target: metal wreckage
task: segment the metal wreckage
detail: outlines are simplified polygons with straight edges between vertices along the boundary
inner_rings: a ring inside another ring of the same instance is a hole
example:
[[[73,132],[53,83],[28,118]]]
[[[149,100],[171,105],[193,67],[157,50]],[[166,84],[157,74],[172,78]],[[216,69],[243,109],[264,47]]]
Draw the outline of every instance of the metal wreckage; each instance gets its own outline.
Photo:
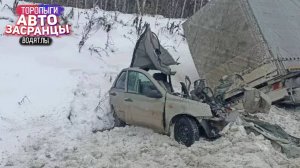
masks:
[[[281,147],[288,157],[300,157],[300,139],[289,135],[279,126],[264,122],[252,117],[248,114],[262,112],[266,113],[269,112],[271,104],[300,105],[300,59],[299,55],[300,51],[299,45],[300,35],[298,32],[300,26],[299,12],[300,0],[263,0],[212,0],[205,6],[183,24],[185,35],[187,39],[192,56],[199,74],[204,78],[209,86],[214,88],[214,102],[221,102],[216,106],[229,105],[237,105],[241,99],[243,106],[245,112],[240,114],[246,129],[263,135]],[[216,104],[212,108],[213,111]]]
[[[271,141],[273,145],[279,146],[286,155],[293,158],[300,157],[300,139],[292,136],[287,133],[279,126],[261,120],[251,115],[257,113],[269,113],[272,103],[283,102],[295,102],[295,92],[288,93],[291,88],[279,87],[282,91],[266,90],[265,87],[273,87],[280,82],[295,81],[291,83],[298,86],[299,72],[285,70],[285,74],[281,73],[284,67],[290,67],[291,63],[281,63],[282,67],[278,67],[278,60],[261,64],[262,57],[274,55],[272,52],[286,51],[286,46],[281,43],[271,43],[282,48],[274,50],[265,48],[270,36],[265,37],[265,25],[258,24],[261,18],[253,14],[254,10],[259,13],[261,1],[233,0],[213,0],[184,24],[184,28],[193,58],[199,74],[203,75],[206,79],[200,79],[193,82],[186,76],[185,81],[181,83],[181,93],[175,93],[172,84],[172,76],[176,74],[169,66],[178,64],[166,49],[161,46],[157,37],[151,30],[149,25],[145,25],[145,30],[137,42],[130,67],[122,71],[114,83],[110,91],[110,102],[118,125],[129,124],[143,126],[154,129],[158,132],[173,136],[180,143],[190,146],[194,141],[199,139],[199,135],[195,137],[195,133],[200,134],[202,130],[206,133],[206,137],[212,139],[220,137],[219,132],[238,119],[248,132],[262,135]],[[150,80],[147,81],[133,78],[133,72],[140,73]],[[292,51],[285,53],[290,54],[299,48],[294,48],[294,44],[289,43]],[[153,82],[153,88],[159,89],[149,91],[145,89]],[[204,112],[208,104],[211,116]],[[276,71],[276,75],[264,66],[273,67],[272,71]],[[162,103],[163,109],[157,110],[158,103]],[[185,140],[185,137],[192,137],[193,141]],[[239,21],[231,27],[227,25],[235,22]],[[188,135],[189,127],[193,136]],[[247,68],[252,63],[252,71]],[[252,57],[256,54],[263,54],[256,57]],[[237,107],[244,110],[233,110]],[[135,101],[143,106],[135,105]],[[186,122],[181,118],[189,118]],[[244,58],[238,57],[238,55],[246,56]],[[260,73],[267,79],[262,79]],[[216,77],[222,78],[217,82]],[[271,76],[265,77],[267,72]],[[286,91],[290,99],[287,100]],[[256,45],[259,41],[262,46]],[[236,65],[236,67],[229,68],[227,67]],[[117,94],[123,97],[117,98]],[[216,18],[209,21],[211,17]],[[292,63],[294,67],[297,63]],[[157,72],[152,75],[152,71]],[[135,113],[137,108],[139,112]],[[231,18],[233,20],[225,20]],[[236,31],[228,31],[233,29]],[[135,91],[133,95],[131,91]]]

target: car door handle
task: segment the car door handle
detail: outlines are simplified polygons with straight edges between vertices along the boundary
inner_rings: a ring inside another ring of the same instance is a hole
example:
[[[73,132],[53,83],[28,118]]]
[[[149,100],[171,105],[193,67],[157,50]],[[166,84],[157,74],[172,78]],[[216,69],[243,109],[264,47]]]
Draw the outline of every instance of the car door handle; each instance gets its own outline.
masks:
[[[131,102],[133,102],[133,100],[129,98],[125,98],[124,101]]]
[[[115,96],[118,95],[114,92],[110,93],[111,96]]]

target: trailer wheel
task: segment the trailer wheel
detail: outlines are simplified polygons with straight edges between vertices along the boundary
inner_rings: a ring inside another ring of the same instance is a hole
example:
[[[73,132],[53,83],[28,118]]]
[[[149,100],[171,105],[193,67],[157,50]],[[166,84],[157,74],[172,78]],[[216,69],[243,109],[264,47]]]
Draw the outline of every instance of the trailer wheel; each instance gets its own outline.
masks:
[[[188,147],[195,143],[194,142],[199,140],[200,136],[199,131],[199,129],[195,120],[189,117],[184,116],[182,117],[181,117],[177,120],[176,121],[174,127],[174,137],[177,142],[181,144],[183,144]]]

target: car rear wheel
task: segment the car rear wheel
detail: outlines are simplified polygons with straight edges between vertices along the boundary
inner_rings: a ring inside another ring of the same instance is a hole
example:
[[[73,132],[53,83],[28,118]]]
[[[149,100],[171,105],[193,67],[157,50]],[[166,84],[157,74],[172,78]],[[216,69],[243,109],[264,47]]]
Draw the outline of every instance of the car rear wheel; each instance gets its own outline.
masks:
[[[127,124],[119,118],[113,108],[112,107],[112,111],[114,119],[114,127],[123,127]]]
[[[195,143],[194,142],[199,140],[200,138],[199,129],[195,120],[192,118],[184,116],[185,117],[180,117],[180,118],[176,120],[173,130],[174,130],[174,139],[179,143],[183,144],[188,147]]]

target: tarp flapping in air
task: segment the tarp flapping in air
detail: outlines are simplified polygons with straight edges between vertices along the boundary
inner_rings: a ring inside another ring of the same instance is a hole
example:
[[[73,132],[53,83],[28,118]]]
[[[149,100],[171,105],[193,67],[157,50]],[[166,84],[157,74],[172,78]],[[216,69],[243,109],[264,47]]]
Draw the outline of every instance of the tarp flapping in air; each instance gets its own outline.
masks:
[[[130,67],[136,67],[144,69],[160,70],[163,73],[170,75],[171,73],[170,65],[176,65],[177,63],[173,58],[168,51],[161,46],[157,37],[151,30],[149,25],[147,25],[145,30],[137,42],[137,43],[134,50],[132,61]]]

